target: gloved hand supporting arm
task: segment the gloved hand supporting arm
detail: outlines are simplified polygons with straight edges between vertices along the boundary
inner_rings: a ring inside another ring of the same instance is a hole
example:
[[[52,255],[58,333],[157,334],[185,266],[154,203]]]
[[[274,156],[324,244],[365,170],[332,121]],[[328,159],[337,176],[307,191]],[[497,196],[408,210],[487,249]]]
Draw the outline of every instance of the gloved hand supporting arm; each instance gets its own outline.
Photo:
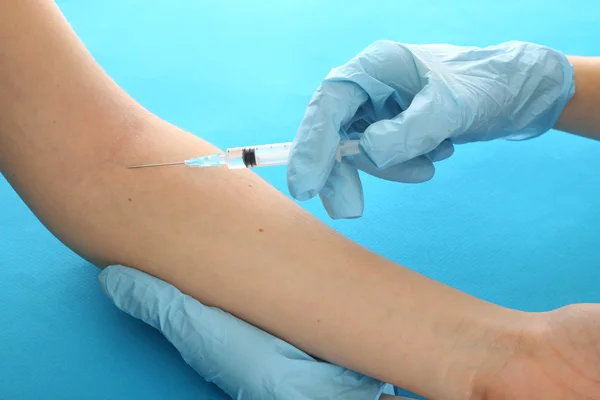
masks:
[[[594,139],[600,140],[600,57],[568,57],[574,68],[576,90],[574,95],[563,111],[555,127],[556,129],[567,132]]]

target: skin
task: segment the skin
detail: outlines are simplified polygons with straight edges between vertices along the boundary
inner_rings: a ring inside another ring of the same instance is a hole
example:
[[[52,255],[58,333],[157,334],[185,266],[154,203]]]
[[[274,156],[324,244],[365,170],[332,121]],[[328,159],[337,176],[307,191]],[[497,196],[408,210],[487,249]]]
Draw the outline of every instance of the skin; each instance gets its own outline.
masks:
[[[573,97],[564,110],[555,127],[558,130],[593,139],[600,140],[600,113],[597,112],[597,108],[600,103],[600,57],[577,57],[573,56],[568,58],[574,67],[575,71],[575,81],[576,91]]]
[[[167,281],[205,304],[217,306],[277,336],[318,357],[405,388],[431,399],[600,399],[600,312],[596,305],[573,306],[548,313],[525,313],[484,302],[398,265],[346,239],[316,219],[250,171],[208,170],[199,172],[181,167],[129,170],[126,165],[177,160],[217,151],[212,145],[152,115],[120,89],[100,68],[68,25],[53,2],[46,0],[10,0],[0,3],[0,170],[39,219],[65,244],[100,267],[123,263]],[[583,91],[570,103],[560,126],[579,134],[598,138],[598,119],[591,111],[590,102],[599,103],[592,92]],[[590,75],[588,60],[575,65],[579,81]],[[251,264],[239,263],[241,256],[255,261]]]

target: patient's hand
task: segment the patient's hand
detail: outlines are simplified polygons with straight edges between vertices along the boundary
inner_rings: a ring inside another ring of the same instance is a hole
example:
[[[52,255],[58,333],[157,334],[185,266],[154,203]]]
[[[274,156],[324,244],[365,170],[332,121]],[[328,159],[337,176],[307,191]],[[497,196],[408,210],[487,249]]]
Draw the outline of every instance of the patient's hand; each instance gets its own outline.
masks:
[[[297,348],[219,309],[205,306],[194,299],[183,294],[170,284],[134,269],[120,266],[110,266],[101,273],[100,278],[103,290],[120,309],[158,329],[178,350],[188,364],[206,380],[214,383],[233,398],[247,400],[272,400],[276,399],[295,400],[343,399],[348,400],[374,400],[385,385],[381,382],[338,366],[316,360]]]
[[[496,400],[504,399],[519,400],[541,399],[546,400],[600,400],[600,305],[577,305],[566,307],[549,312],[536,315],[523,330],[523,335],[509,354],[504,363],[482,375],[476,384],[474,399]]]

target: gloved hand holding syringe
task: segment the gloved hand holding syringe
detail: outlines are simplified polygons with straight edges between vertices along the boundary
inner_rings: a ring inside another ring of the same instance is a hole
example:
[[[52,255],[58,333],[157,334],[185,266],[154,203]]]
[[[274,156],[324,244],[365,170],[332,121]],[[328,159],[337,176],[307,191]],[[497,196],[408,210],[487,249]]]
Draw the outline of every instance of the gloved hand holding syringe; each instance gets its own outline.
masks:
[[[281,143],[229,148],[225,152],[221,152],[211,155],[201,156],[182,161],[154,164],[133,165],[127,168],[140,168],[160,166],[183,165],[194,167],[216,167],[225,166],[231,169],[250,168],[270,166],[287,165],[292,142]],[[359,144],[359,140],[342,140],[337,148],[336,155],[336,159],[339,163],[342,157],[352,156],[360,153]]]

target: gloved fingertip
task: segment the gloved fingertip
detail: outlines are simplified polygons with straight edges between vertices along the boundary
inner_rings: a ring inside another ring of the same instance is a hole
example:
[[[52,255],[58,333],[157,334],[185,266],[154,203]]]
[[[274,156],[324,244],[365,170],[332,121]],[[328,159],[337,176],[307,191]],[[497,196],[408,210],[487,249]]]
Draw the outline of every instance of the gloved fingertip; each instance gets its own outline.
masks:
[[[320,194],[321,201],[329,217],[334,220],[342,220],[357,219],[363,217],[364,207],[364,203],[362,197],[346,198],[345,201],[341,201],[337,198],[328,197]]]
[[[333,219],[352,219],[361,217],[364,209],[364,203],[362,187],[358,173],[358,171],[355,166],[342,162],[335,165],[329,178],[323,188],[318,194],[329,216]]]
[[[454,146],[451,140],[447,139],[439,143],[441,144],[427,155],[429,159],[433,162],[437,162],[442,161],[448,158],[454,154]]]
[[[413,178],[413,180],[407,183],[421,183],[426,182],[430,180],[434,177],[436,171],[434,165],[430,164],[415,172]]]
[[[295,186],[289,186],[288,184],[288,188],[291,196],[295,199],[299,201],[307,201],[315,197],[317,193],[314,191],[301,191],[297,190]]]
[[[98,276],[98,280],[101,288],[103,292],[107,297],[112,298],[112,292],[109,288],[109,283],[114,273],[118,271],[119,266],[115,265],[111,265],[103,269]]]
[[[396,170],[398,175],[403,178],[402,182],[407,183],[420,183],[429,181],[434,177],[436,170],[435,166],[429,158],[425,156],[420,156],[399,164],[395,165],[389,168],[390,172]]]
[[[394,386],[390,384],[382,382],[379,391],[376,396],[374,400],[378,400],[384,395],[393,396],[395,395]]]
[[[315,197],[323,185],[320,181],[324,180],[321,176],[315,175],[307,171],[303,172],[303,174],[298,174],[293,166],[288,167],[287,179],[288,189],[293,198],[299,201],[306,201]]]
[[[101,288],[106,295],[114,301],[116,298],[121,297],[126,293],[130,294],[133,288],[142,286],[146,287],[153,283],[158,284],[163,282],[139,270],[121,265],[112,265],[107,267],[99,274],[98,278]]]
[[[307,192],[301,188],[302,180],[298,178],[297,169],[294,164],[290,161],[288,164],[286,174],[286,178],[289,194],[295,199],[299,201],[305,201],[309,199]]]
[[[342,209],[334,204],[328,203],[322,199],[322,202],[326,211],[330,218],[334,220],[353,219],[357,219],[362,217],[363,213],[363,207],[358,207],[350,208],[346,207]]]

